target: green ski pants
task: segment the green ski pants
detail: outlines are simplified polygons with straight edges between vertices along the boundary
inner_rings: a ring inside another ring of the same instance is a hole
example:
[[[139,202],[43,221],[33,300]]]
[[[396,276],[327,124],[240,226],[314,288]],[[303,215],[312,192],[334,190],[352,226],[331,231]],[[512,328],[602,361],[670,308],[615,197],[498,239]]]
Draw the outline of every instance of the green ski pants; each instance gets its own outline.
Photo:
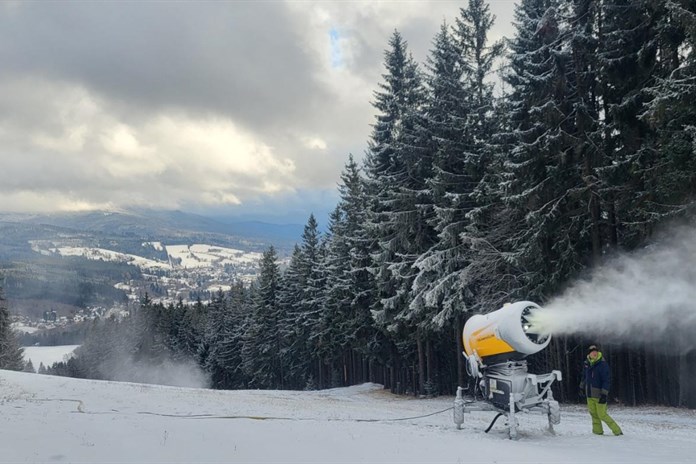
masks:
[[[594,434],[603,435],[603,429],[602,422],[606,423],[613,433],[614,435],[618,435],[622,434],[622,430],[614,420],[607,414],[607,404],[600,404],[598,398],[587,398],[588,409],[592,419],[592,430]]]

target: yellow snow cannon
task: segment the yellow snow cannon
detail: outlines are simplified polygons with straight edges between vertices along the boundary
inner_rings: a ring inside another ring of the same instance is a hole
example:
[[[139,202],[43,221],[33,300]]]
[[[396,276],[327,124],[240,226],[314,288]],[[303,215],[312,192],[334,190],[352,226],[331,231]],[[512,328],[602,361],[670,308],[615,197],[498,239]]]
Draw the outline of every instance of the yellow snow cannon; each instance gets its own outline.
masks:
[[[494,364],[510,360],[520,360],[529,355],[537,353],[547,347],[550,341],[550,335],[535,333],[530,321],[534,312],[542,310],[537,304],[527,301],[515,302],[517,303],[508,304],[497,310],[484,315],[479,314],[473,316],[466,322],[463,332],[463,344],[467,358],[472,356],[483,364]]]
[[[454,407],[454,421],[459,429],[464,420],[464,414],[473,411],[497,411],[498,415],[493,420],[486,432],[490,431],[496,420],[502,415],[506,415],[508,435],[512,439],[517,438],[518,423],[515,414],[520,411],[539,411],[548,416],[549,429],[553,431],[553,424],[560,424],[560,408],[550,389],[553,382],[562,379],[561,372],[556,369],[549,374],[538,375],[528,373],[526,357],[539,352],[547,347],[551,339],[550,334],[538,333],[531,323],[534,313],[544,310],[529,300],[508,304],[497,310],[486,314],[474,315],[466,322],[462,336],[468,374],[475,379],[475,387],[470,399],[465,400],[463,395],[465,388],[458,387]]]

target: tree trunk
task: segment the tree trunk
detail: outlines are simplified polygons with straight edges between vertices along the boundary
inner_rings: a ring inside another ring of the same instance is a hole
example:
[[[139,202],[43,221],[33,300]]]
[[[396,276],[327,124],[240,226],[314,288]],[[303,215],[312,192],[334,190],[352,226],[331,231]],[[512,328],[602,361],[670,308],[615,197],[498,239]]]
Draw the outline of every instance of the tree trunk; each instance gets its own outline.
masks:
[[[417,388],[414,384],[414,394],[418,395],[419,394],[421,395],[425,393],[424,388],[426,380],[426,364],[425,353],[423,343],[421,336],[418,336],[417,340],[418,360],[418,383]]]
[[[645,366],[646,402],[651,403],[659,403],[656,392],[657,388],[657,384],[658,374],[656,368],[656,363],[655,361],[656,355],[646,349],[645,352]]]
[[[455,353],[457,364],[457,374],[458,386],[465,386],[467,382],[466,375],[466,371],[464,363],[464,357],[462,353],[464,350],[462,338],[462,332],[463,328],[462,315],[457,315],[454,331],[455,345],[456,352]]]
[[[395,345],[391,342],[390,351],[391,362],[390,371],[390,386],[393,393],[399,393],[400,385],[396,385],[399,383],[398,377],[400,369],[400,365],[398,353]]]
[[[577,162],[582,161],[583,170],[582,174],[583,180],[587,188],[587,202],[591,222],[590,233],[592,249],[592,264],[596,265],[599,261],[601,254],[600,231],[600,207],[597,189],[598,185],[595,174],[595,167],[596,159],[594,145],[589,138],[594,129],[592,119],[596,112],[595,107],[594,94],[591,89],[595,79],[591,73],[590,52],[585,43],[574,42],[573,49],[573,58],[577,83],[577,94],[582,104],[576,108],[576,130],[581,138],[575,149]],[[592,1],[575,2],[576,8],[576,27],[580,27],[587,36],[591,36],[593,27]]]
[[[426,381],[432,384],[436,384],[437,370],[437,363],[436,358],[434,354],[433,344],[431,339],[426,339],[426,364],[427,368],[426,377]]]

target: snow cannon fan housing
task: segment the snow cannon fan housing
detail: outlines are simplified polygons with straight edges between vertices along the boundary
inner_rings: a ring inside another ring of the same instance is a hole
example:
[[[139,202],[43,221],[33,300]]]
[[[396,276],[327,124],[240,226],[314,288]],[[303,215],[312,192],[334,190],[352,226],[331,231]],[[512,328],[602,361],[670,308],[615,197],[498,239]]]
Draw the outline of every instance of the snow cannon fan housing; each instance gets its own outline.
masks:
[[[506,305],[496,311],[483,315],[474,315],[467,321],[463,330],[463,343],[467,357],[473,356],[479,359],[481,363],[489,365],[512,361],[520,360],[547,347],[550,341],[550,335],[529,332],[530,326],[529,319],[533,312],[542,309],[536,304],[527,300]]]

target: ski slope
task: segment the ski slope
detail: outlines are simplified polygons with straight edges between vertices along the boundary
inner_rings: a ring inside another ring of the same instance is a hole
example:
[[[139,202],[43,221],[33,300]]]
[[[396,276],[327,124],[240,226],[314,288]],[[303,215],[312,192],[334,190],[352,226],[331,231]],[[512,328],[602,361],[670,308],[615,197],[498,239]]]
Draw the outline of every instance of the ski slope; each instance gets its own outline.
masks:
[[[451,407],[452,397],[423,400],[393,396],[374,384],[316,392],[252,391],[219,391],[72,379],[0,370],[0,462],[40,462],[141,463],[145,462],[344,463],[588,463],[663,463],[693,462],[696,455],[696,411],[661,408],[609,408],[626,435],[620,437],[591,435],[589,417],[580,406],[564,407],[555,437],[545,430],[546,417],[526,414],[520,416],[520,440],[508,441],[500,419],[489,435],[483,432],[494,414],[485,412],[468,414],[461,431],[453,425],[451,411],[415,418]]]

